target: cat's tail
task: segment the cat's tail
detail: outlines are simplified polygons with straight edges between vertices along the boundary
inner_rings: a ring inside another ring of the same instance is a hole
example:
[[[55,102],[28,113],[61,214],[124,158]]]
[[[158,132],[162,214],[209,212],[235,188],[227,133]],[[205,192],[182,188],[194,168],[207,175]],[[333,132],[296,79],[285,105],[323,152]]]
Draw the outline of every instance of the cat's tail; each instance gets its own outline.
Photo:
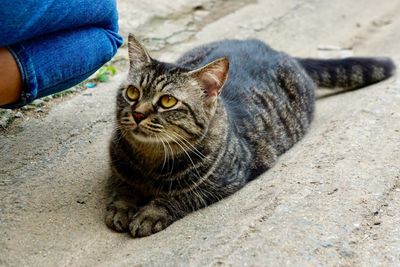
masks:
[[[308,74],[319,87],[328,88],[332,88],[355,89],[376,83],[389,77],[394,74],[396,67],[391,58],[381,57],[368,58],[354,57],[339,59],[305,59],[297,58],[297,61],[301,64]]]

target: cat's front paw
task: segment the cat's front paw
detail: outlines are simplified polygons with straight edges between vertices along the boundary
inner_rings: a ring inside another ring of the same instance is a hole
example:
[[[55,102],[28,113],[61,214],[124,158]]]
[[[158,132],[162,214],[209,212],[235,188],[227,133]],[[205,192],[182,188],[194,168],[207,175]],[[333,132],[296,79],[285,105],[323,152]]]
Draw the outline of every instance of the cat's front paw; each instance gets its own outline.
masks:
[[[107,205],[105,220],[107,226],[112,229],[118,232],[127,232],[128,230],[129,218],[133,216],[133,214],[135,214],[137,210],[135,206],[130,205],[124,201],[118,200],[120,201],[114,201]]]
[[[151,235],[160,231],[164,229],[168,226],[174,221],[172,216],[168,212],[165,208],[158,206],[153,205],[145,206],[140,210],[130,219],[129,228],[130,233],[134,237],[143,237]]]

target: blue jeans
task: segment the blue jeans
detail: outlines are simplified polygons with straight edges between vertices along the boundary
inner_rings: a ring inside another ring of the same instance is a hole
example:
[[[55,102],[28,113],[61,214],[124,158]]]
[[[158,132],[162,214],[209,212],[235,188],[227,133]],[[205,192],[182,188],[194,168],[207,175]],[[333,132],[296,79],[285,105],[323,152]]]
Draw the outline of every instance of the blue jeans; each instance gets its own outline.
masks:
[[[122,37],[118,34],[118,16],[115,0],[8,0],[2,0],[0,6],[0,47],[7,47],[17,61],[23,81],[23,86],[20,102],[2,107],[7,108],[16,108],[27,104],[35,99],[61,91],[79,83],[88,77],[113,57],[123,41]]]

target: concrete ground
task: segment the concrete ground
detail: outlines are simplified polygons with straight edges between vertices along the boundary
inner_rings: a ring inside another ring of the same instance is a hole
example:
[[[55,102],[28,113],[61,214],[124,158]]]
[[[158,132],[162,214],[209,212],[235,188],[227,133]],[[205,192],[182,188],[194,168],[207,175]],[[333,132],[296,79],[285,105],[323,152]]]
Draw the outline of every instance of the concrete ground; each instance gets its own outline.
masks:
[[[318,99],[315,119],[306,137],[278,160],[276,166],[232,196],[214,205],[194,213],[175,223],[162,232],[146,238],[132,239],[126,234],[114,233],[104,225],[104,184],[109,173],[108,166],[107,146],[113,126],[114,97],[116,88],[126,73],[121,72],[111,81],[55,104],[50,104],[50,113],[40,116],[26,116],[7,129],[0,132],[0,266],[305,266],[400,266],[400,79],[396,76],[382,83],[360,90]],[[256,37],[268,42],[272,46],[296,56],[322,57],[348,55],[367,56],[391,56],[400,66],[400,0],[365,0],[297,1],[291,0],[273,1],[161,0],[151,4],[136,0],[119,0],[122,33],[134,32],[151,47],[153,54],[164,59],[174,59],[184,50],[198,44],[219,39]]]

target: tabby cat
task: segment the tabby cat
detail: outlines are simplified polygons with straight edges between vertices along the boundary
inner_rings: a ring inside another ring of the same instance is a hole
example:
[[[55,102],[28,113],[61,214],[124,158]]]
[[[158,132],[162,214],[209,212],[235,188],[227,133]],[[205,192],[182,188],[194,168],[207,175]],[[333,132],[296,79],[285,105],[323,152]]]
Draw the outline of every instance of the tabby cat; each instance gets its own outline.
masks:
[[[207,206],[233,193],[271,167],[279,155],[285,152],[305,135],[313,116],[316,87],[355,89],[383,80],[393,74],[396,65],[388,58],[351,58],[336,60],[298,59],[274,50],[259,40],[226,40],[201,46],[186,53],[174,64],[164,63],[151,58],[146,49],[130,34],[129,45],[130,69],[127,79],[119,88],[117,98],[117,125],[110,147],[112,176],[110,180],[111,198],[106,210],[106,225],[119,232],[129,232],[134,237],[143,237],[161,231],[175,221],[191,212]]]

